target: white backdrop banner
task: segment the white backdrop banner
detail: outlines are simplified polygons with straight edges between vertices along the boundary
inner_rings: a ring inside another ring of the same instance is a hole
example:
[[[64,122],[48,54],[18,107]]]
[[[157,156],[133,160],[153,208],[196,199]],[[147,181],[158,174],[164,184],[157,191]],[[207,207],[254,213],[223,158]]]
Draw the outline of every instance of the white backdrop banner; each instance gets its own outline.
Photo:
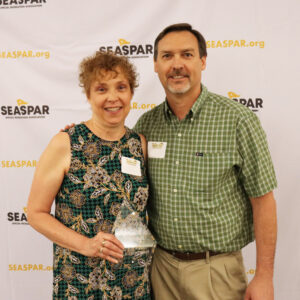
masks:
[[[142,113],[164,101],[164,92],[153,69],[153,42],[158,33],[165,27],[173,23],[188,22],[206,37],[208,50],[207,68],[203,74],[203,82],[209,90],[226,96],[246,106],[258,115],[267,134],[279,184],[275,194],[277,200],[279,229],[274,282],[276,300],[300,300],[300,228],[298,218],[300,207],[299,197],[300,127],[299,117],[300,103],[297,99],[300,63],[299,57],[300,45],[300,0],[279,1],[273,0],[257,1],[155,0],[149,1],[133,0],[129,1],[113,0],[109,1],[49,0],[0,0],[0,191],[1,206],[0,223],[1,245],[0,278],[1,300],[31,300],[52,299],[52,243],[32,229],[27,223],[26,204],[35,167],[41,153],[53,135],[67,124],[87,120],[90,115],[90,110],[84,95],[78,85],[78,66],[82,58],[99,50],[109,49],[128,56],[137,67],[140,85],[133,98],[130,113],[126,124],[131,128]],[[255,242],[244,248],[245,264],[250,281],[255,273]]]

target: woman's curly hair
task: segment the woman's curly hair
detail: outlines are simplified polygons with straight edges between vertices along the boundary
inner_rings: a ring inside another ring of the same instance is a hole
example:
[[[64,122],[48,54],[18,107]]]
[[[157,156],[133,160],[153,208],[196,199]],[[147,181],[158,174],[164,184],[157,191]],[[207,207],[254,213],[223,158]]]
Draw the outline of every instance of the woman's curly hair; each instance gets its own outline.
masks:
[[[119,70],[124,74],[129,83],[132,94],[133,94],[135,89],[138,85],[137,78],[137,74],[134,64],[130,63],[127,57],[123,56],[116,55],[111,52],[105,52],[97,51],[94,55],[84,58],[80,64],[79,75],[79,86],[82,87],[87,97],[89,97],[91,84],[93,81],[100,77],[100,78],[105,76],[106,72],[115,72],[115,76],[119,75],[118,74]]]

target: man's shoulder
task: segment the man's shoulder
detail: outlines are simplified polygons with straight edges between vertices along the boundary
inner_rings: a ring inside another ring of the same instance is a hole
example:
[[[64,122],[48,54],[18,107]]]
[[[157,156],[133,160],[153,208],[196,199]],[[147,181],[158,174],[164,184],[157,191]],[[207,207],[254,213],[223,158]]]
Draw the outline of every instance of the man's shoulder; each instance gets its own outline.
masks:
[[[133,129],[137,132],[146,135],[150,128],[151,128],[156,124],[160,122],[163,117],[164,107],[164,102],[156,106],[149,111],[144,113],[138,120],[136,124]]]
[[[160,112],[163,112],[165,104],[165,102],[163,102],[161,103],[150,110],[144,113],[140,118],[152,118],[154,116],[158,116],[156,115]]]
[[[153,119],[161,118],[161,116],[164,110],[164,102],[156,106],[150,110],[146,112],[138,119],[138,123],[142,122],[146,122],[153,121]]]
[[[255,115],[249,108],[227,97],[212,92],[208,92],[209,104],[216,109],[220,109],[223,113],[227,112],[241,118],[246,118]]]

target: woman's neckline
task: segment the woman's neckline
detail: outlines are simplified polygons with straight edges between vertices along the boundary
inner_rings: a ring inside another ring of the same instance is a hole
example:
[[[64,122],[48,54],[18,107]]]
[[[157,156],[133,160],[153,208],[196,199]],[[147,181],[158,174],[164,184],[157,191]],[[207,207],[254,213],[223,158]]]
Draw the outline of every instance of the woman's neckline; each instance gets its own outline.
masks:
[[[95,136],[100,139],[106,142],[112,142],[110,143],[117,142],[118,142],[122,140],[127,133],[128,131],[128,129],[125,125],[124,127],[125,131],[124,133],[119,139],[111,140],[106,139],[96,134],[86,123],[86,121],[81,123],[81,124],[85,126],[89,132],[90,132]]]

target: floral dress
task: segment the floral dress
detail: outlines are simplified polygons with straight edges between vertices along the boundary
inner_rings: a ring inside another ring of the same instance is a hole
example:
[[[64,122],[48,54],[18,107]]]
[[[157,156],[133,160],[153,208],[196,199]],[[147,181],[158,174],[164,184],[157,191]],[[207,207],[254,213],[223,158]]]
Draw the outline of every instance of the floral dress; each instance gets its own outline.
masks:
[[[127,201],[140,218],[142,222],[146,224],[146,215],[145,208],[148,196],[148,183],[145,174],[144,160],[142,152],[141,141],[138,135],[127,128],[124,136],[118,141],[105,141],[93,134],[83,122],[67,131],[70,137],[71,145],[71,163],[69,171],[65,176],[55,201],[56,205],[55,217],[66,226],[90,238],[95,236],[99,231],[112,233],[113,226],[123,201]],[[114,299],[150,299],[149,267],[152,259],[152,250],[147,248],[143,250],[131,249],[124,249],[124,258],[118,264],[114,264],[100,258],[88,257],[54,244],[54,278],[53,299],[67,299],[71,300],[82,299],[95,300]],[[134,176],[121,172],[121,156],[129,157],[140,161],[142,176]]]

